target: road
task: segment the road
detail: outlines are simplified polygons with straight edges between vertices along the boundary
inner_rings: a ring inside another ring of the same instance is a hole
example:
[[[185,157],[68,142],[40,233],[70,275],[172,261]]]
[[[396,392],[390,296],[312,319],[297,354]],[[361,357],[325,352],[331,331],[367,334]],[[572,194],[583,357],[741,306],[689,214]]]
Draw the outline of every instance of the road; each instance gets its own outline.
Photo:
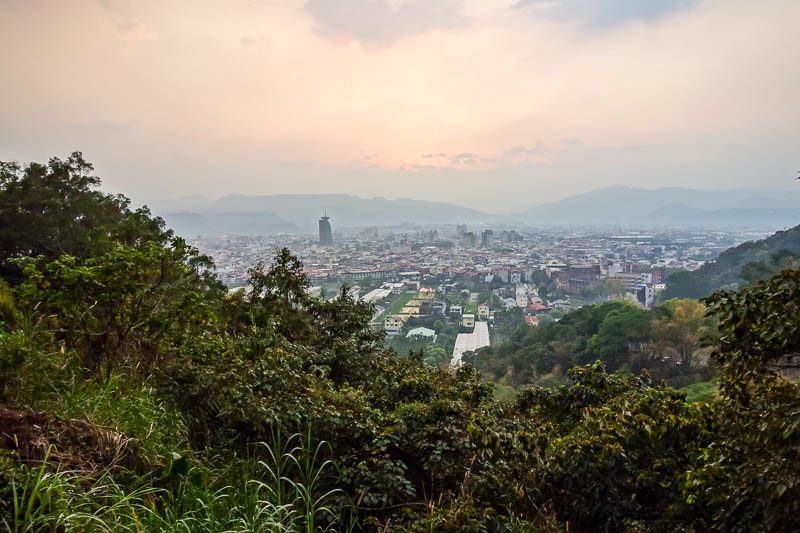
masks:
[[[462,365],[462,357],[464,353],[476,350],[490,345],[490,340],[488,326],[487,322],[480,321],[475,323],[474,329],[472,333],[461,333],[457,336],[451,361],[451,367],[455,369]]]

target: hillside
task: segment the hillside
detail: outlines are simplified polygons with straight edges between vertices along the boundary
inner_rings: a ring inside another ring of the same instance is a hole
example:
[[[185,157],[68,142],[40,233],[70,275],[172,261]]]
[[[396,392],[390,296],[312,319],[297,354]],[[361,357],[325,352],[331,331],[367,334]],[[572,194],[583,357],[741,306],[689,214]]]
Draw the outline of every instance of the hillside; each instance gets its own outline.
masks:
[[[676,298],[702,298],[720,289],[732,288],[767,277],[778,270],[792,266],[792,262],[800,257],[800,225],[785,231],[779,231],[770,237],[757,241],[749,241],[724,251],[714,261],[704,264],[699,270],[688,272],[678,272],[667,278],[667,287],[662,294],[663,299]]]

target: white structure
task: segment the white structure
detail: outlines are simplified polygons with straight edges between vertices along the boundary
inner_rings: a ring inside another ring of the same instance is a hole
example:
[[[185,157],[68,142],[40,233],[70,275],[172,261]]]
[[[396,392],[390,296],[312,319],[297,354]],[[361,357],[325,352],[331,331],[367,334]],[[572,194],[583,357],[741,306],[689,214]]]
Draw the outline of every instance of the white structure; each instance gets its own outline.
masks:
[[[523,286],[517,286],[515,293],[515,298],[517,307],[523,308],[527,307],[528,303],[528,295],[527,288]]]
[[[396,315],[392,315],[385,318],[384,323],[384,328],[388,336],[392,336],[397,335],[402,328],[404,323],[403,317]]]
[[[423,327],[419,327],[409,331],[407,334],[407,338],[416,337],[414,336],[423,337],[429,339],[435,342],[436,338],[435,330]]]
[[[475,325],[475,315],[470,313],[464,315],[463,314],[461,323],[464,328],[473,328]]]
[[[362,302],[371,303],[382,300],[388,297],[392,292],[392,288],[383,288],[386,286],[372,290],[360,298]]]
[[[457,336],[451,361],[451,367],[455,369],[462,365],[462,357],[464,353],[482,348],[490,345],[490,340],[488,326],[488,322],[479,322],[475,324],[474,332],[470,333],[462,333]]]
[[[481,320],[487,320],[489,319],[490,309],[488,303],[483,303],[478,306],[478,319]]]
[[[649,272],[630,273],[624,272],[615,272],[609,274],[609,277],[620,281],[627,292],[636,292],[637,288],[643,285],[652,284],[653,280],[653,275]]]

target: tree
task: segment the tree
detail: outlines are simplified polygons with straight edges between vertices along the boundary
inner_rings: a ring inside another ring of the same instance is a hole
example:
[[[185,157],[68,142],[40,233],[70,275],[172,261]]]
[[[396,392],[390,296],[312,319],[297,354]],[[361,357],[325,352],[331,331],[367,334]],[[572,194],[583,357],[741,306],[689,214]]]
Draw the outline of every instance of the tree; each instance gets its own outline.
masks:
[[[786,270],[750,288],[737,292],[718,292],[706,299],[709,313],[719,320],[719,345],[713,356],[722,368],[719,380],[721,397],[718,414],[719,433],[715,445],[707,450],[703,462],[690,476],[688,485],[690,502],[699,507],[705,506],[710,517],[712,531],[749,532],[787,532],[800,530],[800,387],[795,378],[800,367],[800,270]]]
[[[658,351],[662,353],[671,352],[675,353],[679,362],[685,369],[692,365],[692,357],[701,339],[710,331],[710,324],[705,315],[705,306],[696,300],[684,299],[672,299],[658,306],[667,313],[653,322],[653,341]]]
[[[159,365],[174,346],[215,320],[212,303],[220,297],[224,288],[207,269],[213,269],[213,262],[202,269],[196,261],[203,257],[181,239],[175,239],[167,248],[150,241],[138,250],[118,244],[109,252],[83,260],[69,255],[63,255],[40,270],[33,261],[27,261],[24,272],[27,279],[15,289],[16,299],[22,312],[30,316],[36,315],[63,342],[78,349],[85,367],[107,375],[114,367],[124,363],[139,367],[146,372]]]
[[[626,362],[630,353],[637,353],[642,358],[649,354],[648,342],[650,337],[650,315],[648,311],[640,309],[630,304],[627,304],[621,308],[608,314],[600,325],[596,334],[589,339],[586,350],[588,357],[598,358],[605,362],[612,370],[617,368]]]
[[[16,284],[22,280],[21,269],[9,259],[21,257],[42,257],[47,263],[65,254],[83,259],[109,251],[117,243],[137,248],[151,241],[165,245],[173,235],[165,229],[163,219],[152,217],[146,206],[135,211],[130,210],[130,202],[125,196],[104,194],[99,189],[102,180],[92,174],[93,166],[84,160],[81,152],[74,152],[65,160],[53,157],[46,165],[31,163],[23,169],[16,163],[0,162],[0,234],[0,275]]]
[[[265,326],[269,323],[275,324],[280,334],[289,340],[305,338],[311,333],[311,318],[307,312],[312,302],[307,290],[310,285],[307,273],[303,270],[302,262],[285,247],[278,250],[271,265],[267,268],[262,262],[248,270],[250,291],[248,296],[253,304],[253,316],[259,326]]]

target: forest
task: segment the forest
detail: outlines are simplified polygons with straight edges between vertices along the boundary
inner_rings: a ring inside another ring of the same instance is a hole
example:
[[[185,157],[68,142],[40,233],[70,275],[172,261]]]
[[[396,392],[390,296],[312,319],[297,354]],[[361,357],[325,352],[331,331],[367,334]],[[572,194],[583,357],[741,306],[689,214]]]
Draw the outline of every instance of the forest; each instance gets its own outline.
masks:
[[[506,341],[468,355],[465,359],[475,365],[486,378],[514,387],[530,384],[558,383],[566,379],[566,370],[576,365],[584,365],[600,359],[608,371],[638,374],[646,368],[654,378],[679,386],[696,381],[707,381],[714,371],[708,364],[708,350],[703,349],[704,342],[716,334],[716,324],[714,317],[706,314],[706,308],[700,301],[689,299],[671,299],[648,311],[629,301],[615,300],[582,307],[565,315],[558,321],[536,327],[519,325]]]
[[[699,302],[671,299],[650,312],[617,301],[584,308],[536,331],[524,330],[479,368],[469,363],[456,371],[426,363],[422,352],[399,356],[369,324],[374,309],[349,298],[346,289],[330,302],[311,298],[301,260],[279,248],[270,263],[252,265],[248,290],[230,293],[216,279],[213,262],[170,231],[145,208],[133,209],[127,197],[103,193],[93,167],[78,152],[40,164],[0,163],[0,528],[9,532],[68,531],[223,531],[787,532],[800,530],[800,388],[796,379],[800,359],[800,269],[788,267],[737,291],[718,291]],[[693,401],[664,381],[678,375],[702,343],[717,376],[718,392],[706,401]],[[562,376],[554,386],[523,386],[513,401],[496,400],[493,381],[505,377],[522,386],[535,374],[555,373]]]

